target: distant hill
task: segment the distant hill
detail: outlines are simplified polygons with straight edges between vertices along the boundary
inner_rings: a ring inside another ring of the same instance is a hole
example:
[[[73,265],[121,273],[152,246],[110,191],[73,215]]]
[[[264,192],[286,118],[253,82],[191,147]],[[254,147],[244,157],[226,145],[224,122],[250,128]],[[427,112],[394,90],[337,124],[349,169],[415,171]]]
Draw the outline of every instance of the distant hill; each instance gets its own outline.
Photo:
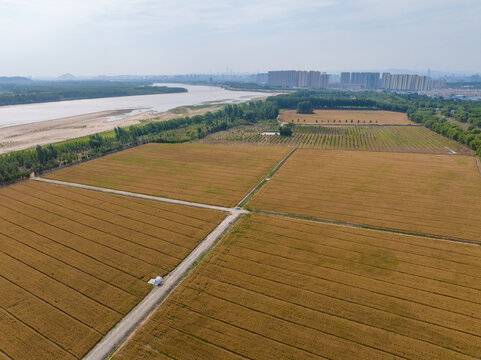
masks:
[[[65,73],[67,74],[64,74],[58,77],[57,80],[69,81],[73,80],[77,80],[77,78],[73,75],[69,73]]]
[[[31,83],[32,81],[31,79],[24,77],[0,77],[0,84],[18,84]]]

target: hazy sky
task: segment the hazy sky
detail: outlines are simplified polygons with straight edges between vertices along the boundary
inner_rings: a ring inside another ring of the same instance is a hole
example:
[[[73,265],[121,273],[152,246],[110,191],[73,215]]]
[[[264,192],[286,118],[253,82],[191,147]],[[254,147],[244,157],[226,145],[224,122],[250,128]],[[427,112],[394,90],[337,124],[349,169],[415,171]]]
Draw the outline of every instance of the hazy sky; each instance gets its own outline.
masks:
[[[56,76],[68,72],[78,75],[117,74],[159,74],[223,72],[228,68],[236,72],[255,72],[273,69],[311,69],[331,72],[338,70],[380,70],[392,68],[418,70],[481,71],[481,0],[210,0],[0,0],[0,75]]]

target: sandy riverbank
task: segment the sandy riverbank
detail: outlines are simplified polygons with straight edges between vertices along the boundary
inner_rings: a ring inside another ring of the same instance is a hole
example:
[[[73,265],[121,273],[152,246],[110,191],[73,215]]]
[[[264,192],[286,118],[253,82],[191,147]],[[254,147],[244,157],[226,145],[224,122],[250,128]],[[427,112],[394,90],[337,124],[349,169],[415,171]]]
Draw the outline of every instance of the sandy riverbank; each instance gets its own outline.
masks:
[[[158,121],[163,121],[182,116],[203,114],[208,111],[214,111],[220,107],[218,105],[205,108],[195,109],[184,107],[181,114],[176,109],[164,112],[148,111],[113,121],[108,121],[111,117],[118,116],[131,112],[131,109],[108,111],[93,113],[71,117],[33,123],[2,128],[0,128],[0,154],[29,148],[39,145],[44,145],[66,140],[80,137],[111,130],[118,126],[123,127],[140,123],[142,121],[152,121],[158,119]]]

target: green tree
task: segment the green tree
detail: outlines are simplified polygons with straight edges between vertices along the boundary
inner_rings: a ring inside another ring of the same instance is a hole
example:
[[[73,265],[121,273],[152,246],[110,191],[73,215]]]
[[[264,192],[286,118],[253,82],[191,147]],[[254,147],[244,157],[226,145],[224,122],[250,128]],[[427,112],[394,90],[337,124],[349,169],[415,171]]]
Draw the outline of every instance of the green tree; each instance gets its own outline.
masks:
[[[313,107],[311,102],[309,101],[302,101],[297,104],[297,113],[300,114],[312,114],[313,112]]]
[[[288,137],[292,136],[293,132],[291,127],[289,126],[283,126],[279,128],[280,132],[280,136],[284,136]]]

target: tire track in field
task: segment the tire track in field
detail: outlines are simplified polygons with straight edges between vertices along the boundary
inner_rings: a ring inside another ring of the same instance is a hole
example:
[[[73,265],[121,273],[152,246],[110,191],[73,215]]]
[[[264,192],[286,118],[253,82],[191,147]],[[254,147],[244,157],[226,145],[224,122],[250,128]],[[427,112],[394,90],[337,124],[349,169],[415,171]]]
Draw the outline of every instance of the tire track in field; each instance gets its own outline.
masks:
[[[186,310],[206,318],[212,320],[219,322],[223,324],[246,332],[265,339],[269,341],[283,345],[309,354],[319,358],[330,359],[323,356],[310,351],[285,342],[280,340],[269,337],[263,334],[243,327],[239,325],[233,324],[224,320],[205,314],[199,311],[189,307],[185,307],[183,304],[173,301],[172,304],[184,310]]]
[[[285,235],[269,231],[265,231],[259,230],[263,233],[277,237],[291,239],[297,241],[302,241],[313,245],[317,247],[326,247],[346,252],[362,255],[362,251],[349,248],[349,247],[344,248],[344,247],[335,246],[326,242],[320,244],[311,239]],[[387,248],[382,246],[378,246],[374,244],[364,243],[353,241],[343,238],[330,235],[324,237],[339,243],[345,242],[360,245],[358,246],[367,247],[375,249],[385,249],[397,253],[408,254],[426,258],[435,260],[439,258],[432,256],[428,256],[411,252],[407,252],[393,248]],[[437,270],[441,272],[447,272],[446,268],[439,266],[438,267],[424,264],[425,263],[413,262],[404,259],[400,259],[398,256],[397,261],[418,267],[429,269]],[[464,275],[464,276],[472,278],[479,279],[478,284],[481,284],[481,275],[474,275],[456,270],[456,274]],[[481,291],[481,287],[479,288],[472,288]],[[443,260],[447,262],[454,262],[450,260]],[[470,267],[476,269],[475,265]],[[437,281],[443,281],[442,279]],[[285,230],[289,229],[284,228]]]
[[[355,279],[360,278],[368,279],[376,283],[382,283],[392,285],[399,288],[414,290],[436,296],[442,298],[444,295],[437,294],[421,289],[399,284],[376,278],[366,276],[338,269],[320,266],[320,267],[335,273],[339,273],[342,274],[341,279],[333,279],[329,277],[324,277],[299,270],[295,271],[284,267],[274,265],[271,263],[264,263],[232,254],[228,255],[237,259],[272,268],[276,271],[282,270],[294,274],[299,274],[306,277],[327,282],[331,282],[343,286],[357,289],[381,296],[396,299],[402,301],[416,304],[427,307],[431,307],[435,309],[449,313],[453,313],[465,317],[474,318],[481,321],[481,317],[477,317],[470,314],[463,313],[452,309],[442,308],[431,304],[427,302],[421,302],[411,298],[403,297],[391,294],[388,292],[381,292],[367,286],[354,285],[349,282],[341,282],[342,276],[349,275]],[[228,267],[230,270],[242,272],[242,271]],[[301,265],[301,262],[290,259],[288,259]],[[252,276],[256,276],[255,274],[249,273],[245,273]],[[274,258],[276,256],[271,254]],[[255,251],[250,249],[246,250]],[[303,290],[310,291],[308,289]]]
[[[413,274],[376,265],[371,264],[359,261],[355,261],[351,259],[341,258],[334,256],[316,252],[309,250],[297,248],[290,247],[286,245],[281,245],[277,243],[263,240],[247,236],[243,238],[259,243],[261,240],[268,244],[273,245],[287,249],[290,249],[314,255],[314,256],[319,255],[320,258],[324,257],[334,259],[332,260],[358,265],[362,265],[366,267],[373,268],[388,272],[394,272],[409,277],[419,278],[423,280],[442,283],[446,286],[446,285],[450,285],[453,287],[458,287],[463,288],[467,291],[470,290],[475,293],[481,293],[481,290],[464,285],[454,284],[445,281],[429,278],[429,277],[416,274]],[[458,298],[462,300],[478,305],[481,305],[481,300],[478,300],[479,302],[472,300]],[[453,295],[443,294],[443,295],[455,298],[457,297]],[[471,294],[472,297],[478,299],[477,294]],[[253,249],[247,245],[245,248]],[[293,259],[293,257],[286,257],[290,259]],[[279,256],[284,257],[284,256],[279,254]],[[310,264],[316,266],[318,265],[312,264]],[[454,292],[454,289],[450,289]],[[239,245],[241,247],[245,247],[240,245]]]
[[[313,308],[305,305],[260,292],[227,282],[210,278],[211,277],[206,276],[209,280],[231,286],[239,290],[254,294],[289,305],[302,308],[315,313],[323,314],[329,317],[336,318],[342,321],[345,321],[394,334],[399,336],[428,344],[438,348],[444,349],[468,356],[473,356],[457,349],[450,348],[430,341],[428,340],[397,332],[393,330],[352,318],[348,318],[338,314]],[[204,289],[204,293],[212,297],[244,307],[250,310],[258,311],[266,315],[273,316],[282,320],[301,326],[305,326],[318,331],[324,332],[324,329],[318,328],[278,316],[272,314],[246,305],[241,304],[233,300],[230,300],[215,294]],[[357,341],[344,336],[340,336],[334,332],[327,332],[331,335],[345,339],[345,340],[371,347],[382,352],[387,352],[396,356],[403,356],[400,354],[395,354],[391,351],[386,349],[364,343],[357,342]],[[473,337],[481,338],[479,335],[472,334],[443,326],[432,324],[433,326],[452,330],[456,332],[460,332]],[[195,291],[199,289],[197,287],[186,285],[185,287]],[[333,297],[323,295],[326,297],[332,299]]]
[[[460,329],[429,321],[399,313],[386,310],[386,308],[372,306],[370,303],[364,303],[332,295],[327,292],[322,292],[300,287],[273,279],[264,277],[257,274],[232,268],[226,265],[209,262],[210,266],[244,275],[247,277],[253,277],[263,281],[269,282],[304,292],[310,293],[319,296],[334,299],[338,301],[343,302],[389,314],[395,316],[406,318],[417,322],[424,323],[470,335],[477,337],[481,337],[481,334],[478,334]],[[452,313],[450,311],[421,303],[377,292],[357,286],[321,277],[317,277],[299,272],[299,273],[278,266],[277,269],[282,269],[286,272],[305,277],[310,277],[330,283],[335,283],[347,288],[354,288],[385,297],[395,298],[403,301],[416,303],[417,304],[426,307],[438,309],[447,313]],[[204,277],[212,280],[217,281],[241,288],[241,286],[225,280],[219,280],[215,279],[211,276],[205,275],[201,275]],[[253,261],[255,260],[241,258],[234,255],[232,257],[256,264],[275,268],[275,266]],[[474,318],[464,314],[458,313],[457,314],[468,319]],[[255,292],[257,290],[248,289]],[[271,296],[263,293],[261,293],[267,296]]]

